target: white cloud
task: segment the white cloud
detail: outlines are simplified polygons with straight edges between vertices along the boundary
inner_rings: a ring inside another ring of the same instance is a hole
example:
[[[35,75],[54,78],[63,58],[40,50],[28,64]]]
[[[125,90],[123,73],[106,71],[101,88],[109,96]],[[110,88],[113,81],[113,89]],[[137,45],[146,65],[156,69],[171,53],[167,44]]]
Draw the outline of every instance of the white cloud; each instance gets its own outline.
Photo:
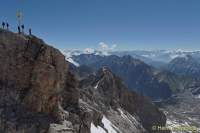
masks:
[[[110,46],[106,43],[105,42],[101,42],[99,43],[99,47],[98,51],[99,51],[104,55],[109,55],[109,52],[115,49],[117,46],[118,45],[114,44]]]
[[[100,48],[100,50],[109,51],[114,50],[117,46],[118,45],[114,44],[110,46],[104,42],[100,42],[99,44]]]
[[[95,50],[91,48],[85,48],[83,52],[85,53],[83,54],[90,54],[94,53]]]
[[[106,43],[102,42],[99,43],[100,49],[107,50],[109,49],[109,47]]]

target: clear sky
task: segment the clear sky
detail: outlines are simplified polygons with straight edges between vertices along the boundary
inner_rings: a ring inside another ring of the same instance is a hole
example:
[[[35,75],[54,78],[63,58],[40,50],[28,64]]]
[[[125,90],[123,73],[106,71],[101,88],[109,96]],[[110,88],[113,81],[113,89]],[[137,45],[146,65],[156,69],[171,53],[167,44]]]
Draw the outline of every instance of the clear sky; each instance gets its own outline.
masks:
[[[23,11],[24,15],[24,22],[27,29],[31,27],[34,34],[42,38],[47,42],[56,47],[62,49],[81,49],[89,47],[96,48],[100,42],[103,42],[111,46],[111,45],[116,44],[118,50],[145,49],[188,49],[192,50],[196,49],[200,49],[200,0],[1,0],[0,9],[0,20],[8,21],[12,27],[12,30],[16,31],[17,27],[16,12],[19,9]]]

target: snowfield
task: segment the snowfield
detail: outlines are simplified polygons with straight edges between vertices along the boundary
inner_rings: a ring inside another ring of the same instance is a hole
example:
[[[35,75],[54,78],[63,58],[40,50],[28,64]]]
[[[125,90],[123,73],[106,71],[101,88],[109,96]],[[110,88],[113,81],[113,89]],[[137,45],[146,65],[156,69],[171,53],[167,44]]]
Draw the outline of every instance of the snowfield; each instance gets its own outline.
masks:
[[[110,120],[108,120],[104,115],[102,121],[103,125],[104,123],[104,128],[106,129],[101,128],[103,127],[98,126],[96,127],[92,122],[91,127],[91,133],[122,133],[119,129],[110,122]]]
[[[96,127],[92,122],[91,127],[91,133],[106,133],[106,131],[102,128],[99,126]]]

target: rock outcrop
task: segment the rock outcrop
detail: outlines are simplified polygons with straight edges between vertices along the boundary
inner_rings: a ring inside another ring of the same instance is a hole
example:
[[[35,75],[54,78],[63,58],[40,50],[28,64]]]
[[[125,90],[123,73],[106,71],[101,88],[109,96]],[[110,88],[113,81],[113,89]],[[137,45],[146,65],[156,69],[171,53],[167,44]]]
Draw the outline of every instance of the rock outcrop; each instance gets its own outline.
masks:
[[[25,107],[34,112],[38,112],[51,113],[58,99],[58,95],[64,87],[66,74],[68,65],[66,64],[64,56],[56,49],[46,45],[43,41],[34,37],[35,36],[27,37],[10,33],[11,32],[0,31],[0,69],[1,77],[0,75],[1,86],[1,90],[6,92],[0,94],[9,96],[12,96],[13,101],[8,101],[12,98],[4,100],[8,100],[5,104],[11,104],[15,102],[18,103],[22,103]]]
[[[57,118],[58,112],[58,102],[61,101],[61,94],[66,92],[70,90],[70,86],[69,82],[65,82],[72,76],[68,74],[68,64],[65,60],[65,57],[61,54],[59,50],[45,44],[42,40],[37,38],[33,36],[29,36],[16,34],[5,30],[0,30],[0,96],[0,130],[2,130],[6,133],[13,132],[23,132],[32,133],[47,131],[49,127],[50,123],[56,122],[59,119]],[[79,95],[78,92],[74,92],[77,98],[71,100],[67,100],[72,98],[65,96],[67,104],[77,104]]]

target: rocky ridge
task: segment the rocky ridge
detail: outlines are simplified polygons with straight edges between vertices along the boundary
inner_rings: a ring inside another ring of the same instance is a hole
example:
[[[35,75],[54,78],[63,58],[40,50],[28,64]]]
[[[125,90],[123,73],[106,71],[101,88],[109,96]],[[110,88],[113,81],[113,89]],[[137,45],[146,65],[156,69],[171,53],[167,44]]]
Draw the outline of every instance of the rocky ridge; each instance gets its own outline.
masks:
[[[105,66],[110,68],[112,71],[114,73],[122,79],[130,90],[132,90],[136,91],[136,92],[149,97],[153,99],[165,99],[171,96],[171,89],[169,85],[169,84],[164,81],[160,81],[154,73],[155,73],[154,68],[137,59],[135,59],[128,55],[121,57],[114,55],[106,56],[102,56],[91,54],[81,54],[83,55],[74,56],[72,57],[75,62],[79,63],[80,67],[83,65],[88,66],[92,69],[97,71],[101,68]]]

